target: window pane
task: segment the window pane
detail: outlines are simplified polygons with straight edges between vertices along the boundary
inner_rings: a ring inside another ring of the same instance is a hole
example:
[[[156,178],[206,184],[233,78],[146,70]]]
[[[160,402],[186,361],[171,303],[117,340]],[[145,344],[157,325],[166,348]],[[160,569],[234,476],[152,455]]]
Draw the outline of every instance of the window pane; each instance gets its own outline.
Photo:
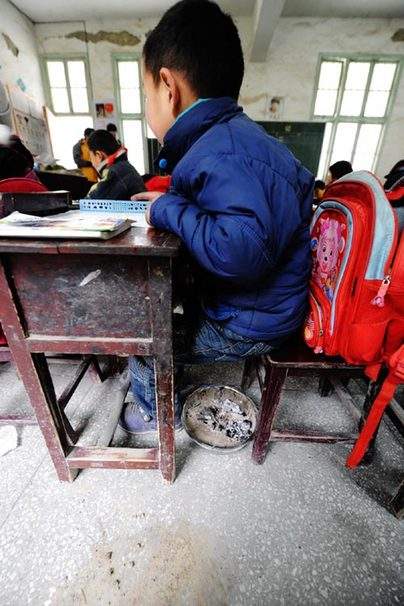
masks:
[[[370,67],[370,63],[366,62],[350,62],[349,64],[343,97],[340,111],[340,115],[349,116],[358,116],[361,114],[364,96]]]
[[[378,145],[382,127],[380,124],[363,124],[360,128],[353,164],[353,170],[372,170]]]
[[[363,101],[364,95],[365,90],[345,90],[343,97],[340,111],[340,115],[347,116],[359,116],[361,112],[362,108]]]
[[[332,153],[330,163],[331,164],[338,161],[343,160],[351,161],[352,153],[356,135],[358,124],[356,123],[339,123],[336,130],[336,134]]]
[[[93,127],[93,119],[89,116],[56,116],[48,110],[47,114],[54,156],[58,163],[68,169],[76,169],[77,167],[73,160],[72,149],[73,145],[83,137],[84,128]]]
[[[82,61],[68,61],[68,68],[69,82],[71,87],[75,87],[86,88],[86,80],[84,62]]]
[[[135,88],[139,89],[139,70],[137,61],[118,61],[119,80],[120,86],[122,88]]]
[[[78,113],[88,113],[89,109],[87,93],[87,88],[71,88],[71,96],[73,112]]]
[[[123,137],[125,146],[128,150],[128,157],[130,161],[141,175],[145,173],[145,165],[144,154],[143,137],[141,120],[122,120]]]
[[[51,87],[66,87],[65,71],[64,67],[64,63],[61,61],[48,61],[47,66],[49,81]]]
[[[70,113],[70,110],[67,89],[65,88],[51,88],[51,93],[52,99],[53,109],[55,113]]]
[[[381,91],[370,91],[367,100],[364,113],[365,117],[383,117],[385,114],[390,93]]]
[[[396,70],[397,64],[395,63],[377,63],[374,67],[374,69],[371,81],[370,90],[375,91],[375,90],[384,91],[390,91],[393,81]]]
[[[140,94],[139,89],[125,89],[120,90],[121,108],[121,112],[125,114],[129,113],[141,113]]]
[[[338,89],[339,85],[342,66],[342,62],[338,62],[322,61],[321,67],[318,88],[321,89]]]
[[[356,90],[365,90],[370,67],[370,63],[366,62],[350,62],[348,68],[347,78],[346,80],[345,89]]]
[[[314,115],[325,116],[330,116],[334,114],[337,96],[337,90],[334,91],[330,90],[318,90],[317,94],[314,111]]]

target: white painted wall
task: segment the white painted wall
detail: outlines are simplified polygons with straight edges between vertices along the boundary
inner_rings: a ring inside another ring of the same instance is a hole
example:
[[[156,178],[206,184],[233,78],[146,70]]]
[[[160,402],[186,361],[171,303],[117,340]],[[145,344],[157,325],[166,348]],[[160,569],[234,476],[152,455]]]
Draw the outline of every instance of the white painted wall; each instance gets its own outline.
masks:
[[[7,0],[0,0],[0,80],[3,84],[18,85],[19,79],[26,93],[35,99],[38,103],[43,104],[44,100],[43,90],[34,28],[33,24]],[[2,34],[7,35],[18,50],[18,54],[16,57],[8,47]]]
[[[241,101],[247,113],[254,119],[266,120],[267,96],[278,95],[285,97],[286,101],[283,119],[287,121],[303,121],[310,120],[311,105],[314,92],[315,77],[319,54],[325,52],[346,54],[351,53],[401,54],[404,61],[404,42],[392,43],[391,38],[397,29],[404,28],[404,19],[337,19],[281,18],[273,38],[266,63],[247,63],[246,74],[241,94]],[[35,29],[40,53],[80,53],[88,55],[93,98],[114,96],[111,53],[140,53],[146,32],[152,28],[156,21],[147,19],[121,21],[99,20],[71,23],[35,25]],[[383,175],[396,161],[404,156],[404,75],[403,71],[392,114],[387,126],[377,168],[378,174]],[[107,42],[87,43],[65,37],[69,32],[85,30],[89,32],[126,30],[140,38],[140,43],[133,47],[123,47]],[[237,20],[246,57],[248,57],[251,41],[252,19],[240,16]]]

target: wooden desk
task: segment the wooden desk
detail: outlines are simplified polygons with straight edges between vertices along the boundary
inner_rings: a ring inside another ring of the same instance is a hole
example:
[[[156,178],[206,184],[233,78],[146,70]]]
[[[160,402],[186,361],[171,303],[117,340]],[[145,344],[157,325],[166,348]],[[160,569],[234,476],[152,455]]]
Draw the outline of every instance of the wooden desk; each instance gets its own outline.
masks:
[[[127,468],[159,468],[165,480],[172,482],[175,474],[172,337],[172,260],[178,253],[179,241],[175,236],[139,227],[107,241],[0,239],[0,319],[13,357],[27,392],[60,480],[72,481],[77,469],[90,467]],[[134,355],[154,356],[157,398],[158,448],[140,449],[100,447],[80,447],[79,438],[66,416],[63,401],[57,399],[44,352],[129,356]]]

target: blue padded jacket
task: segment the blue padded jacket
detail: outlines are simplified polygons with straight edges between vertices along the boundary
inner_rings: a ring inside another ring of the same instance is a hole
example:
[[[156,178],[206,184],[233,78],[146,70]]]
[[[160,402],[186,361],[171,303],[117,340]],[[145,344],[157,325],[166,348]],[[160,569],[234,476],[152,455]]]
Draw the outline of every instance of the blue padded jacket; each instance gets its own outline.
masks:
[[[282,143],[266,134],[264,130],[245,115],[240,107],[230,97],[210,99],[197,104],[178,119],[167,132],[159,159],[172,175],[171,189],[151,206],[151,222],[155,227],[175,233],[180,237],[202,270],[203,309],[209,318],[223,322],[225,327],[240,335],[259,341],[276,341],[296,331],[303,322],[306,311],[311,262],[309,229],[314,178]]]

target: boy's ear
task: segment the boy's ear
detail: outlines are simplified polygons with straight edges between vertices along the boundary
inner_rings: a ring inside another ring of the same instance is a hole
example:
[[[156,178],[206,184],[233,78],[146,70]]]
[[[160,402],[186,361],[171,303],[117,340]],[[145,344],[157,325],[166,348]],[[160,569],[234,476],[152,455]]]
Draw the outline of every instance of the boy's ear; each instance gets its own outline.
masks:
[[[172,105],[174,113],[180,113],[181,99],[180,90],[178,84],[177,79],[172,71],[168,68],[160,68],[160,78],[162,86],[165,88],[168,95],[169,100]]]

